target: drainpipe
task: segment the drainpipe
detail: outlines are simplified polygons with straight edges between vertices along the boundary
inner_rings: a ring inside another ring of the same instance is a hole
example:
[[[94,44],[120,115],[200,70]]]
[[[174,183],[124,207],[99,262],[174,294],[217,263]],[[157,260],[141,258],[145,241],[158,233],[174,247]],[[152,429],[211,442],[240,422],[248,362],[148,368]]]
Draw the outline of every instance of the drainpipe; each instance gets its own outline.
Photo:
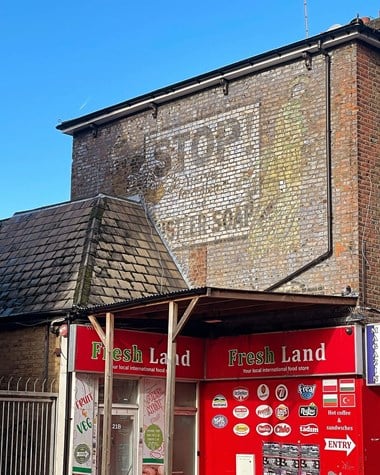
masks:
[[[50,325],[48,324],[47,323],[45,331],[44,346],[44,366],[43,375],[42,379],[48,382],[49,374],[49,361],[50,353],[49,355],[50,341]]]
[[[63,471],[63,475],[69,475],[70,472],[69,469],[70,449],[71,445],[71,409],[72,403],[71,399],[72,389],[72,373],[69,369],[69,362],[70,340],[70,329],[71,315],[69,314],[66,321],[68,329],[67,336],[66,368],[66,381],[65,404],[65,414],[64,437],[64,450]]]
[[[331,257],[333,253],[333,231],[332,226],[333,222],[332,203],[331,150],[331,57],[319,42],[319,52],[324,55],[325,61],[325,125],[326,161],[326,181],[327,191],[326,202],[327,224],[327,248],[326,252],[311,261],[284,278],[264,290],[266,291],[272,291],[277,289],[315,266]]]

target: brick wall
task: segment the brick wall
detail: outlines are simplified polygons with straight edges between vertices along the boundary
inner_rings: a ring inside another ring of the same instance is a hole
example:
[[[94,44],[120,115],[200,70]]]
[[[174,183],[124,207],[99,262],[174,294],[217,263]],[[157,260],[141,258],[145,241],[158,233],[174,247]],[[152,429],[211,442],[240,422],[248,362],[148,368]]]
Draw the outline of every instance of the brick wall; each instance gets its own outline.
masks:
[[[358,83],[358,101],[359,111],[357,124],[358,130],[358,148],[359,168],[358,172],[359,184],[359,201],[360,247],[363,251],[363,256],[358,264],[361,268],[361,292],[364,305],[369,307],[380,308],[380,216],[379,208],[380,202],[380,97],[380,57],[375,52],[361,46],[358,50],[358,67],[357,71]]]
[[[59,358],[53,353],[58,344],[58,339],[48,331],[48,327],[37,326],[39,327],[28,327],[17,330],[2,331],[2,343],[0,349],[0,376],[5,376],[5,378],[13,376],[13,382],[17,381],[21,376],[23,382],[30,378],[29,390],[33,390],[32,383],[35,379],[39,379],[38,388],[43,380],[48,379],[49,383],[54,379],[58,380]],[[20,389],[25,389],[21,383]]]
[[[282,65],[230,82],[227,96],[221,87],[215,87],[158,107],[157,115],[149,111],[116,121],[100,128],[95,137],[89,132],[78,134],[74,139],[72,194],[74,199],[92,196],[99,193],[127,196],[137,194],[143,197],[150,213],[191,284],[264,290],[328,252],[329,220],[326,202],[328,194],[326,156],[326,63],[324,54],[313,56],[312,68],[308,69],[303,60]],[[358,134],[357,61],[357,44],[351,44],[331,51],[331,138],[332,160],[333,243],[332,256],[281,286],[279,290],[298,292],[339,294],[348,284],[355,292],[359,292],[358,191]]]

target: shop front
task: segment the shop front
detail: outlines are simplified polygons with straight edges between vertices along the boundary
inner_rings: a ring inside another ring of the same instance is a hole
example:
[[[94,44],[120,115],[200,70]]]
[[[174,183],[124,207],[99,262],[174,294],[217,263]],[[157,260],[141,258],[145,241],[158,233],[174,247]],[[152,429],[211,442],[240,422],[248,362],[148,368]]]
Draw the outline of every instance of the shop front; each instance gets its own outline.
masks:
[[[378,472],[365,461],[363,449],[365,443],[363,412],[366,403],[367,391],[362,376],[362,331],[360,327],[346,326],[331,328],[229,337],[208,342],[206,381],[202,386],[201,397],[201,474],[206,475],[216,473],[250,475],[315,475],[374,474]]]
[[[380,399],[380,388],[367,385],[363,371],[363,328],[359,324],[334,327],[208,338],[179,336],[177,342],[173,453],[173,475],[212,475],[216,473],[244,475],[338,475],[355,474],[377,475],[375,446],[380,437],[376,421]],[[111,434],[111,473],[121,475],[156,475],[165,473],[165,402],[167,353],[167,335],[115,329],[112,355],[114,379],[113,386]],[[72,325],[72,367],[73,371],[71,469],[73,475],[87,473],[100,474],[102,449],[104,349],[94,329],[89,325]]]
[[[166,370],[167,359],[166,350],[167,340],[166,335],[122,330],[115,330],[113,353],[112,351],[114,377],[113,382],[112,401],[110,473],[120,475],[164,475],[164,438]],[[71,473],[76,475],[86,473],[99,474],[101,465],[104,406],[104,348],[95,331],[91,326],[73,325],[71,331],[72,352],[70,365],[73,370],[71,446]],[[204,346],[203,340],[189,337],[179,337],[176,361],[177,382],[175,387],[174,444],[173,473],[193,475],[197,474],[196,459],[197,445],[198,381],[203,378]]]

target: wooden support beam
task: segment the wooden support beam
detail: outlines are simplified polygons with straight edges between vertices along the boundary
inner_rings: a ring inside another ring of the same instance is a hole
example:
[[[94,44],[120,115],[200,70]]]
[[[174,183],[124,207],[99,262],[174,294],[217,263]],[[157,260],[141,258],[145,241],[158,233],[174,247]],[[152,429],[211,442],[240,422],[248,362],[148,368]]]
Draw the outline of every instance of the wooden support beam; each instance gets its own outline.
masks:
[[[93,315],[88,317],[104,346],[105,358],[104,383],[104,405],[103,428],[102,462],[101,467],[101,475],[112,475],[110,471],[111,467],[111,439],[112,417],[112,400],[113,378],[113,360],[112,356],[114,343],[114,315],[111,313],[106,313],[106,330],[105,334],[96,318]]]
[[[166,389],[165,400],[165,416],[164,453],[165,475],[172,475],[173,465],[174,420],[176,371],[176,339],[185,324],[188,320],[200,297],[194,297],[178,322],[178,304],[173,301],[169,301],[168,324],[167,355]]]
[[[111,475],[110,468],[111,470],[111,439],[112,417],[112,400],[113,378],[113,357],[112,359],[114,336],[114,315],[111,313],[106,313],[106,343],[105,348],[106,352],[105,357],[104,392],[104,407],[103,430],[102,464],[101,475]]]
[[[178,314],[178,305],[172,300],[169,304],[168,327],[167,356],[167,366],[166,385],[165,404],[164,451],[165,475],[171,475],[173,466],[173,445],[174,423],[175,384],[176,356],[176,342],[173,338],[176,330]]]
[[[175,340],[185,324],[189,318],[193,310],[201,297],[198,296],[193,298],[192,299],[181,318],[176,326],[173,336],[173,340]]]
[[[106,347],[106,336],[102,328],[98,322],[95,316],[91,315],[87,317],[89,318],[89,319],[101,341],[104,347]]]

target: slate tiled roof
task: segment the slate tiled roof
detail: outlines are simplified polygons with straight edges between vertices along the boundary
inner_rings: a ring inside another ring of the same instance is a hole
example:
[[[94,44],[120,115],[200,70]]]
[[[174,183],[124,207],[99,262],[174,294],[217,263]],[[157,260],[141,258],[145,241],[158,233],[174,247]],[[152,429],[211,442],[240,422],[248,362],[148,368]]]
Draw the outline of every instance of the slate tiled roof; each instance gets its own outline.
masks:
[[[17,214],[0,222],[0,316],[11,316],[71,310],[74,306],[101,305],[158,294],[186,289],[187,286],[170,254],[140,203],[102,195],[91,199],[66,203]]]

